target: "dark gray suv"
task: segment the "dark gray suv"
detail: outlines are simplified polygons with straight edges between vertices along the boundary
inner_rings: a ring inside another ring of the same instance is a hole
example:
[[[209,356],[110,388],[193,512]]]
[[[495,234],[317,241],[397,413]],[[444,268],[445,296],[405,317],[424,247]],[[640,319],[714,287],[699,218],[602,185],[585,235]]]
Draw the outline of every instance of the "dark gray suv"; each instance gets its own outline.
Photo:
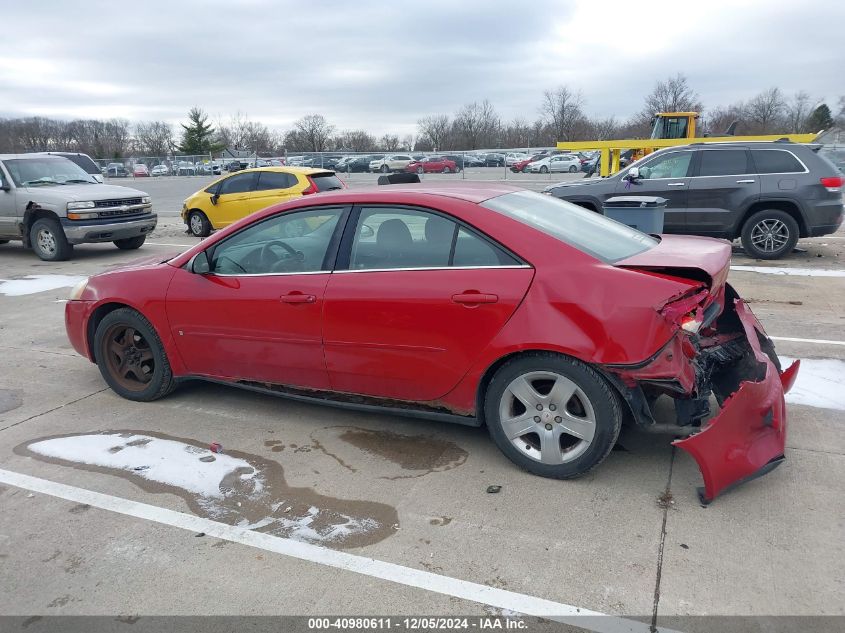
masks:
[[[777,259],[791,252],[799,237],[821,236],[835,232],[843,221],[842,174],[834,164],[818,153],[819,147],[779,142],[693,144],[662,149],[647,156],[611,177],[550,185],[544,192],[599,212],[607,198],[622,195],[660,196],[668,199],[663,232],[697,235],[733,239],[740,238],[745,251],[752,257],[763,259]]]

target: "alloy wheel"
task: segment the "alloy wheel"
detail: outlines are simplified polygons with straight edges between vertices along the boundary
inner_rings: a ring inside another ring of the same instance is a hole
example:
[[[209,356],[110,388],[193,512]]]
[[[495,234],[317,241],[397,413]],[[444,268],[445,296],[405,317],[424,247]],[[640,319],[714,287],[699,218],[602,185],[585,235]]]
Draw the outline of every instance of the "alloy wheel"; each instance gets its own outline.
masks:
[[[782,249],[786,245],[789,240],[789,230],[785,223],[777,219],[765,219],[758,222],[751,230],[751,242],[755,247],[764,252],[776,252]]]

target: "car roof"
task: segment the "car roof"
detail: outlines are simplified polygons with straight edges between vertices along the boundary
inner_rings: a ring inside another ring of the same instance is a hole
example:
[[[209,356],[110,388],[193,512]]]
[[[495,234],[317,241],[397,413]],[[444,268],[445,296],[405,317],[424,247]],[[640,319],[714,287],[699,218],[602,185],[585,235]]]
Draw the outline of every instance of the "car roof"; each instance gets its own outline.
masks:
[[[35,159],[54,158],[68,160],[66,157],[54,152],[42,152],[38,153],[5,154],[0,154],[0,160],[25,159]]]
[[[265,166],[240,170],[234,173],[238,174],[254,172],[273,172],[288,173],[304,175],[310,175],[327,172],[332,170],[328,168],[323,168],[288,166]]]
[[[710,149],[735,149],[739,148],[758,149],[791,149],[805,146],[802,144],[796,143],[786,140],[782,141],[735,141],[705,142],[696,142],[684,145],[672,146],[663,148],[659,151],[675,149],[697,149],[701,148]]]

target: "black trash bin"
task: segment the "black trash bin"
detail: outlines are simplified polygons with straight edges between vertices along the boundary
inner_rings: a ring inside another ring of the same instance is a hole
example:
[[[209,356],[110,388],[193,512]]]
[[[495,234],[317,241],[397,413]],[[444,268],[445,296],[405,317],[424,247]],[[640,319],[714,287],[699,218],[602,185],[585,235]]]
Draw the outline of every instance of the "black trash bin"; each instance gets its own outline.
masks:
[[[655,234],[663,232],[664,218],[664,212],[668,202],[665,198],[653,196],[618,196],[607,199],[603,206],[603,214],[610,218],[646,233]]]

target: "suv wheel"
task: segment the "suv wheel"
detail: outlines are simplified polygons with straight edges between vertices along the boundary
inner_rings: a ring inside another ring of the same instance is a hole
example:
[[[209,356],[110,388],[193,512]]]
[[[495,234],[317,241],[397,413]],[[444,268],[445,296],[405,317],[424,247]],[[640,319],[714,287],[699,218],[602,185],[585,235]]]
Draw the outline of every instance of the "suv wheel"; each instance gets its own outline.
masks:
[[[756,212],[746,221],[742,229],[741,238],[742,245],[746,253],[751,257],[758,259],[777,259],[791,253],[797,242],[799,235],[799,226],[793,217],[784,211],[774,209]]]
[[[528,471],[541,476],[559,479],[566,479],[584,475],[603,461],[612,450],[621,429],[622,411],[618,397],[605,379],[589,366],[574,359],[552,353],[538,353],[521,357],[506,364],[497,371],[485,394],[484,413],[490,435],[499,448],[511,461]]]
[[[59,222],[50,218],[42,218],[35,221],[30,228],[30,242],[33,249],[40,259],[47,261],[63,261],[68,259],[72,253],[73,246],[69,244]]]
[[[188,224],[191,234],[197,237],[207,237],[211,231],[211,225],[206,215],[201,211],[194,210],[188,215]]]
[[[136,237],[117,240],[113,242],[119,249],[124,250],[132,250],[140,248],[144,244],[146,239],[146,235],[142,235]]]

